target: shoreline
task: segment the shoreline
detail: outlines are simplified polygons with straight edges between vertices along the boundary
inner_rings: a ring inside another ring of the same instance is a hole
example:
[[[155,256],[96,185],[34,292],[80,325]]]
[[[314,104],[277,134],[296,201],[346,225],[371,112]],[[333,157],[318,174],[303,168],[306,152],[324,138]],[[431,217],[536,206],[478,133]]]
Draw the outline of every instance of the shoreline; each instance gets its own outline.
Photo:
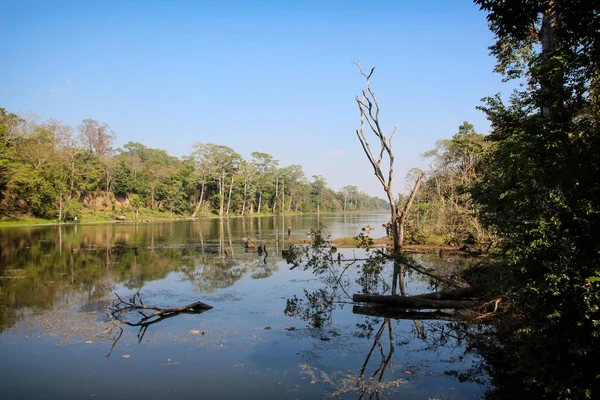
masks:
[[[82,225],[124,223],[145,223],[171,221],[184,221],[206,219],[218,219],[260,217],[304,216],[317,215],[317,213],[284,213],[275,215],[271,214],[234,215],[226,216],[211,215],[193,218],[191,216],[187,217],[180,216],[176,217],[164,217],[160,216],[156,218],[150,218],[128,219],[120,221],[113,218],[102,220],[79,221],[76,225]],[[8,220],[0,221],[0,229],[7,227],[20,227],[43,226],[64,226],[75,225],[73,221],[65,222],[61,222],[54,220],[33,219],[31,222],[27,220]],[[370,211],[358,211],[336,212],[321,212],[320,215],[343,214],[364,214],[368,213],[381,214],[387,212],[380,210],[372,210]]]

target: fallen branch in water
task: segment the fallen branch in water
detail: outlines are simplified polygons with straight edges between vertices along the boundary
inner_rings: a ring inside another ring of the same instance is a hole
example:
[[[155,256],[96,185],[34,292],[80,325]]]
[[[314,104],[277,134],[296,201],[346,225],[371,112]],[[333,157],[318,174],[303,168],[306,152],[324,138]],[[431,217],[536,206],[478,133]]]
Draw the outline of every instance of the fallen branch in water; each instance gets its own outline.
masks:
[[[128,302],[115,293],[115,295],[119,301],[114,303],[109,309],[110,313],[114,318],[122,323],[132,326],[141,326],[153,324],[161,320],[178,314],[187,313],[200,313],[213,308],[213,307],[205,303],[199,301],[184,306],[172,308],[163,308],[155,306],[148,306],[143,303],[141,296],[138,290]],[[126,319],[126,315],[132,311],[136,311],[143,317],[136,322]],[[154,312],[148,314],[143,311],[154,310]]]
[[[181,314],[198,314],[214,308],[213,307],[200,301],[179,307],[169,308],[164,308],[156,306],[145,305],[138,290],[129,300],[124,300],[122,297],[115,293],[118,300],[114,302],[111,306],[107,307],[107,313],[113,326],[106,331],[108,332],[117,326],[122,331],[121,324],[132,326],[140,327],[138,334],[138,343],[141,342],[146,331],[149,326],[168,318]],[[132,319],[128,317],[132,312],[137,314],[139,319]],[[113,344],[113,348],[116,343],[121,336],[120,334]]]
[[[353,294],[353,302],[359,302],[383,304],[399,308],[414,309],[458,309],[471,308],[474,306],[474,302],[470,300],[438,300],[425,298],[417,296],[382,295]]]

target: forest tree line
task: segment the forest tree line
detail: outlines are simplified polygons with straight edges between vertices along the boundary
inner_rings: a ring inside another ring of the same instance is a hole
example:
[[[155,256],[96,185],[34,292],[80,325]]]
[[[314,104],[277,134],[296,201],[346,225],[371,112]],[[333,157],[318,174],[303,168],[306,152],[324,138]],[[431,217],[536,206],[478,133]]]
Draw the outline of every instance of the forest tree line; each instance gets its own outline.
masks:
[[[191,154],[180,158],[169,155],[165,150],[149,148],[140,143],[130,142],[119,148],[113,148],[117,136],[107,124],[87,118],[75,129],[52,118],[40,124],[35,119],[27,120],[0,107],[0,218],[9,219],[24,215],[47,219],[72,220],[77,216],[98,213],[113,216],[127,212],[129,218],[137,218],[141,209],[145,214],[157,212],[174,216],[226,216],[260,214],[330,212],[385,209],[386,203],[381,199],[365,194],[353,185],[344,186],[337,192],[329,188],[325,179],[318,174],[307,179],[300,165],[281,166],[272,155],[258,151],[251,153],[250,159],[245,159],[230,147],[212,143],[195,143]]]

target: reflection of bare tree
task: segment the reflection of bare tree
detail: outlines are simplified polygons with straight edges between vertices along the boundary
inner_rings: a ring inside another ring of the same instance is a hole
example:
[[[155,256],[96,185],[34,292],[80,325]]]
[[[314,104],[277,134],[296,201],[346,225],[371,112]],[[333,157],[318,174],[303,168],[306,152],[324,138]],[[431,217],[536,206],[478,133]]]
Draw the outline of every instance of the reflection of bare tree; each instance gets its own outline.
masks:
[[[391,320],[385,317],[384,321],[376,334],[372,345],[361,368],[359,379],[357,383],[360,389],[360,394],[359,398],[362,399],[370,392],[369,398],[375,397],[379,400],[379,390],[386,370],[389,370],[393,378],[394,373],[391,360],[394,353],[394,340]],[[378,348],[381,359],[378,366],[368,379],[366,377],[366,370],[373,353]],[[382,344],[381,337],[387,327],[389,345],[387,354]]]

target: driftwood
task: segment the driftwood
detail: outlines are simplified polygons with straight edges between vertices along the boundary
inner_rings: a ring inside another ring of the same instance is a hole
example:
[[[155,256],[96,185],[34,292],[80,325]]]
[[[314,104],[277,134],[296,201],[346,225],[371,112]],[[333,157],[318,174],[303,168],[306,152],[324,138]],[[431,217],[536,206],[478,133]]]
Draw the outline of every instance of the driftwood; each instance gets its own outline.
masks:
[[[394,307],[412,309],[459,309],[470,308],[474,306],[473,301],[457,300],[437,300],[424,298],[417,296],[407,296],[409,297],[394,295],[376,295],[354,294],[353,299],[354,302],[359,302],[383,304]]]
[[[175,315],[186,313],[201,313],[214,307],[199,301],[184,306],[171,308],[163,308],[155,306],[146,306],[143,302],[138,290],[128,302],[115,293],[118,300],[108,309],[111,315],[120,322],[130,326],[146,326],[157,322],[163,319],[171,317]],[[135,321],[127,319],[127,314],[132,311],[135,311],[142,316],[139,320]],[[151,313],[146,313],[149,311],[155,311]]]
[[[115,293],[117,300],[111,305],[107,307],[107,314],[112,324],[103,334],[112,334],[116,328],[119,333],[113,340],[113,344],[107,357],[109,357],[116,344],[123,334],[122,324],[141,328],[137,335],[139,344],[141,342],[149,326],[171,317],[181,314],[198,314],[213,308],[213,307],[200,301],[179,307],[169,308],[163,308],[155,306],[145,305],[138,290],[130,299],[124,300],[122,297]],[[137,315],[137,319],[129,318],[132,314]]]

